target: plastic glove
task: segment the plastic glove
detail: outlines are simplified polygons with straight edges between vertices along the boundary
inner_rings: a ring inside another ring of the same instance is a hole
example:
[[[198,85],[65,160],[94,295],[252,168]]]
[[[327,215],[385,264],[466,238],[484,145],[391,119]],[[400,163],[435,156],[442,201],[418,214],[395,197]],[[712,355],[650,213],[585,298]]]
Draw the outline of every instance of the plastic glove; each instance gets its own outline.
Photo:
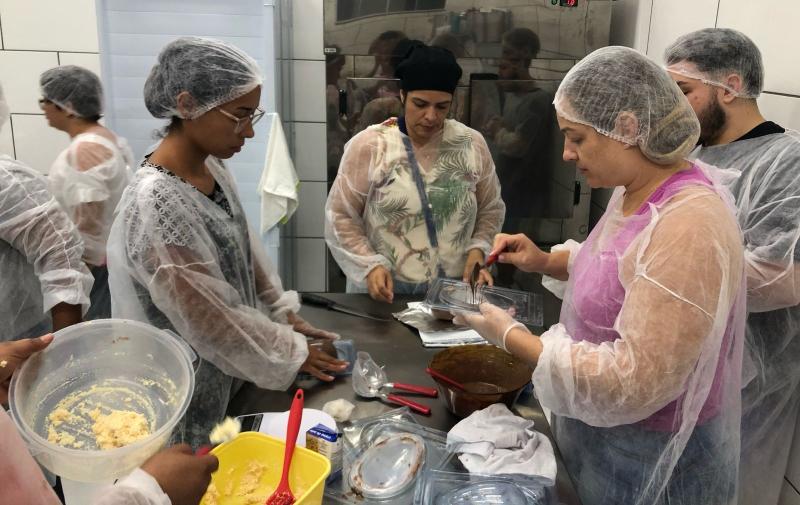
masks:
[[[505,340],[508,333],[514,327],[525,327],[522,323],[515,321],[510,313],[490,303],[485,302],[480,304],[480,314],[462,312],[457,314],[453,321],[456,324],[468,325],[489,342],[507,351],[505,344]]]

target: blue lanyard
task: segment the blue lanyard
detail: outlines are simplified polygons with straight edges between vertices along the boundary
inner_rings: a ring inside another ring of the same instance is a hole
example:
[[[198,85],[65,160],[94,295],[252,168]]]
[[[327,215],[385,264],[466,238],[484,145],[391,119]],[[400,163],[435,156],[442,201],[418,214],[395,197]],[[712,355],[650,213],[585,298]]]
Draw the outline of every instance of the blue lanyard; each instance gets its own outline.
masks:
[[[435,222],[432,211],[432,207],[428,199],[423,181],[410,139],[407,135],[403,135],[403,140],[407,153],[409,163],[421,203],[423,215],[425,220],[427,232],[430,244],[434,248],[437,259],[437,271],[439,277],[445,277],[444,271],[438,260],[438,240],[436,232]]]

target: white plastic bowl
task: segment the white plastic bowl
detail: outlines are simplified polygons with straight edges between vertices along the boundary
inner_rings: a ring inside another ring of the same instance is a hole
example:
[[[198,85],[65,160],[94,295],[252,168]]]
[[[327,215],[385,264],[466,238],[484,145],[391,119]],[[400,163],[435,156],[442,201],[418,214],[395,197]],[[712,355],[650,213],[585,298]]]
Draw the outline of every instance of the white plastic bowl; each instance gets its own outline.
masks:
[[[165,445],[176,425],[187,409],[194,389],[194,372],[192,363],[196,356],[188,345],[172,333],[135,321],[116,319],[106,319],[81,323],[56,332],[52,343],[43,351],[28,359],[12,378],[9,394],[10,413],[35,458],[48,470],[67,479],[84,482],[100,482],[126,475]],[[60,401],[71,394],[109,381],[124,385],[137,393],[136,408],[131,409],[129,404],[112,405],[121,398],[111,398],[109,407],[140,411],[143,405],[152,428],[150,435],[127,446],[106,450],[97,450],[93,440],[87,440],[87,448],[79,449],[63,447],[47,440],[48,416]]]

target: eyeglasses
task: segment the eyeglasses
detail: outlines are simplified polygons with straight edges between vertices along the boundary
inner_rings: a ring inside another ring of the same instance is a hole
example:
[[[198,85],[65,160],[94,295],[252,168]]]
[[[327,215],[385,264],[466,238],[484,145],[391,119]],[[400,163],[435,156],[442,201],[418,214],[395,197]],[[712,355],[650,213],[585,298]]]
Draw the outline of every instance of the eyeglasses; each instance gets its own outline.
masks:
[[[238,117],[220,108],[216,109],[225,116],[235,122],[234,133],[239,134],[249,125],[254,125],[265,115],[265,111],[258,107],[254,112],[244,117]]]

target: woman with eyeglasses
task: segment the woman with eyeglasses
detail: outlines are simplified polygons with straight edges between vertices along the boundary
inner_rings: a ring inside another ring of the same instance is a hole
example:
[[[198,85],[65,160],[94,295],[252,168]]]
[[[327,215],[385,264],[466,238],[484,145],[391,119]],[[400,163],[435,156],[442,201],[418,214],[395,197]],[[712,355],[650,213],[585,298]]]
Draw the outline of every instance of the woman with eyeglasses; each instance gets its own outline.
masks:
[[[210,430],[225,414],[229,400],[245,380],[272,391],[287,389],[300,369],[326,381],[334,380],[326,371],[343,371],[347,364],[308,344],[306,337],[338,338],[335,334],[316,329],[296,315],[300,306],[296,292],[283,290],[279,278],[256,237],[251,234],[233,179],[221,160],[232,157],[254,133],[253,126],[264,114],[259,108],[262,80],[256,61],[234,46],[213,39],[179,38],[163,48],[143,87],[146,106],[153,116],[170,120],[162,142],[143,162],[122,197],[111,232],[108,250],[113,316],[148,322],[156,327],[173,329],[191,345],[203,361],[197,375],[193,399],[175,437],[196,446],[206,442]]]
[[[129,179],[133,156],[126,141],[98,122],[103,114],[103,92],[100,79],[88,69],[72,65],[65,65],[46,70],[40,77],[41,98],[39,103],[50,126],[70,135],[70,144],[55,160],[48,175],[48,188],[77,227],[85,245],[83,259],[94,278],[90,299],[92,304],[84,318],[88,320],[111,317],[111,305],[106,262],[106,244],[115,208]]]

